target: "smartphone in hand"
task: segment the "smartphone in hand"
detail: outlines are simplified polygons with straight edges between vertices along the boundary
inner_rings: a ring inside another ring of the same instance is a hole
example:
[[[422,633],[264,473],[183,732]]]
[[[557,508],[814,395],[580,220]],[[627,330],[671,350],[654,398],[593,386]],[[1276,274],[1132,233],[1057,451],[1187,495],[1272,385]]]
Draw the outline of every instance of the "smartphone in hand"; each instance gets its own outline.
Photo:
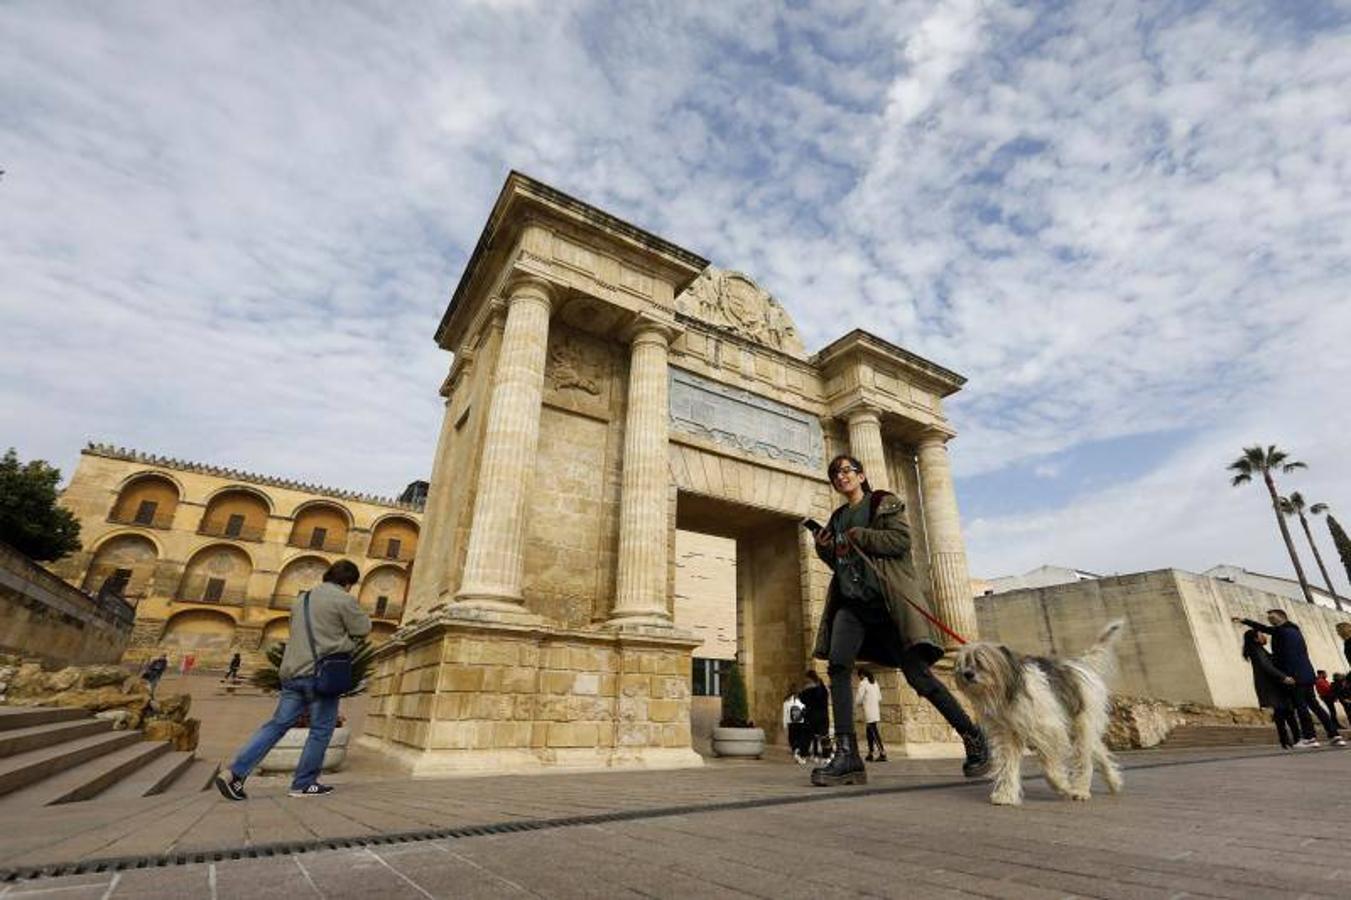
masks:
[[[815,520],[810,518],[802,520],[801,525],[815,536],[820,532],[823,526]]]

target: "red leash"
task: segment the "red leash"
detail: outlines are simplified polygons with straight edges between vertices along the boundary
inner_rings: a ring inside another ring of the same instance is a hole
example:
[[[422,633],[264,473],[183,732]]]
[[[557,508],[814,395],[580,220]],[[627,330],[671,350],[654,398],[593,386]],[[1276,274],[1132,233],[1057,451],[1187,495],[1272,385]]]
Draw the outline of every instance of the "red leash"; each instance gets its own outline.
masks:
[[[959,644],[964,645],[970,642],[951,629],[943,622],[908,597],[902,595],[902,599],[918,612],[927,620]],[[872,560],[845,532],[845,537],[850,546],[869,567],[885,590],[885,581]]]

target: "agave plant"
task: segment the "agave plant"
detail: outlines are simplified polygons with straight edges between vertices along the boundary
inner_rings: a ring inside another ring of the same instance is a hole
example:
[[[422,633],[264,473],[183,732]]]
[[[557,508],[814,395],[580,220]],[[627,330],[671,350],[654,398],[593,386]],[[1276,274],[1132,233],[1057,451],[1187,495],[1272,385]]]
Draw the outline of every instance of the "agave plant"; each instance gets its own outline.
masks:
[[[286,646],[286,641],[268,645],[265,654],[268,665],[261,666],[250,675],[250,683],[264,690],[274,692],[281,689],[279,670]],[[368,639],[364,637],[358,640],[352,655],[353,689],[342,696],[351,696],[361,693],[366,687],[375,649]]]

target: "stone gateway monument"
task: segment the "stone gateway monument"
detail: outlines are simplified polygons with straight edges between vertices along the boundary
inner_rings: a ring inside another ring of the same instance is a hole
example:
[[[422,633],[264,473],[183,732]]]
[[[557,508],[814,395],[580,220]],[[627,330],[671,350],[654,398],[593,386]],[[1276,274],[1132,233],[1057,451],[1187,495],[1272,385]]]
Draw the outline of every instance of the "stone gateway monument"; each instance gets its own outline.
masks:
[[[854,331],[809,355],[785,309],[746,275],[715,269],[704,258],[516,172],[507,179],[437,331],[437,342],[454,356],[441,390],[446,405],[403,625],[380,650],[364,740],[401,760],[416,775],[541,769],[698,766],[690,729],[691,651],[700,639],[673,626],[674,541],[677,528],[736,539],[738,648],[754,719],[779,741],[781,700],[810,664],[810,649],[830,577],[798,522],[809,515],[823,522],[838,502],[823,473],[831,455],[849,451],[863,462],[873,486],[897,492],[907,503],[919,576],[932,587],[932,607],[957,633],[975,635],[975,615],[946,446],[952,435],[941,401],[961,388],[964,378],[866,332]],[[886,672],[883,734],[894,751],[922,756],[950,752],[956,740],[936,714]]]

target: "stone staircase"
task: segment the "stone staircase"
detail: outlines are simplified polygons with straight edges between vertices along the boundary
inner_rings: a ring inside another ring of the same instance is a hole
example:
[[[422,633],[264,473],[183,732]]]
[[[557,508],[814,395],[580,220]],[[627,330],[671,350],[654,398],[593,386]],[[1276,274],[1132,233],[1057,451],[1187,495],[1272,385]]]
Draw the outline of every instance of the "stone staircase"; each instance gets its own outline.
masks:
[[[168,741],[146,741],[140,731],[113,731],[111,721],[97,719],[84,709],[31,707],[0,707],[0,817],[32,808],[92,799],[126,799],[170,792],[181,793],[200,791],[209,786],[217,766],[195,758],[192,751],[173,751]]]
[[[1279,746],[1274,725],[1200,724],[1188,724],[1175,727],[1167,739],[1159,746],[1163,749],[1176,749],[1245,746]]]

